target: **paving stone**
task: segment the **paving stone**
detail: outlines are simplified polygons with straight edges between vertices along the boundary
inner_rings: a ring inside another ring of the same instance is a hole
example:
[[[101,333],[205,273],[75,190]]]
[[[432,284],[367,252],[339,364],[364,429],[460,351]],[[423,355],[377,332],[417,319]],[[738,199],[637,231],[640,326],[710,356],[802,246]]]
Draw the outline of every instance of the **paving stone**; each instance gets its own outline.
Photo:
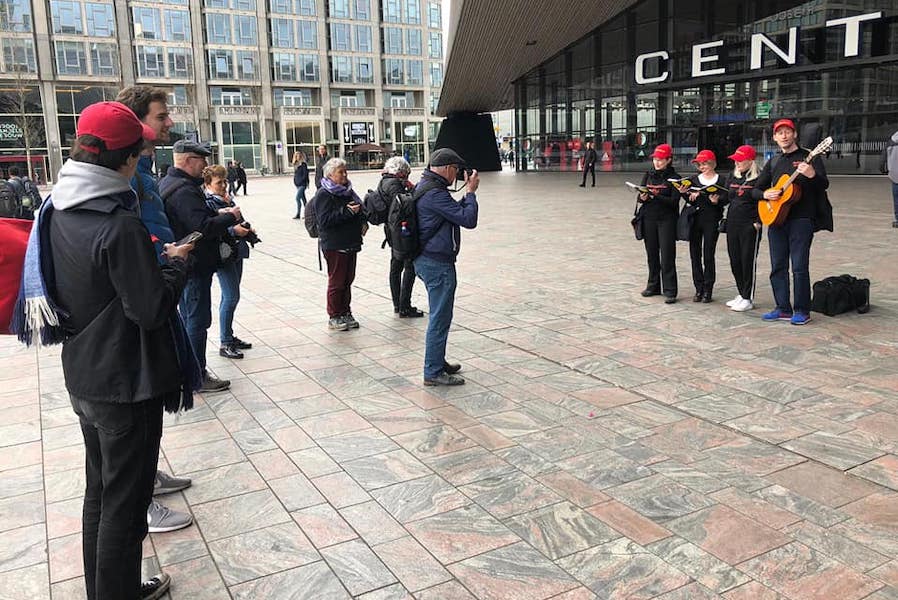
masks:
[[[396,582],[396,578],[365,544],[357,540],[346,542],[320,550],[323,556],[337,576],[352,594],[357,595]]]

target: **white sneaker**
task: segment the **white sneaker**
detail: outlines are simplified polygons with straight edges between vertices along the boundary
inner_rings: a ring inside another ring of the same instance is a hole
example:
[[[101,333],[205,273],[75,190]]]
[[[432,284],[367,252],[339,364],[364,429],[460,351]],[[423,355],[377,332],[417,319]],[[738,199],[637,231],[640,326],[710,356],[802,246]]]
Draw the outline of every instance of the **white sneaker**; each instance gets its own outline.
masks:
[[[734,304],[730,309],[737,312],[743,312],[751,310],[754,308],[752,301],[749,299],[743,299],[738,303]]]
[[[725,305],[732,308],[733,307],[737,304],[743,301],[743,298],[738,293],[735,298],[725,303],[727,304]]]

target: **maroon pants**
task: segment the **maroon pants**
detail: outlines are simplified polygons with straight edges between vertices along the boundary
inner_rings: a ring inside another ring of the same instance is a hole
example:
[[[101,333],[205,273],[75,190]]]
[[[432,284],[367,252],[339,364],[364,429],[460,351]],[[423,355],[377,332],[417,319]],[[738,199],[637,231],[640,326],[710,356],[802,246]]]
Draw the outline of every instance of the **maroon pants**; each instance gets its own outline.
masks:
[[[357,252],[342,252],[334,250],[327,250],[323,252],[328,268],[327,305],[328,314],[331,318],[351,313],[351,286],[356,272]]]

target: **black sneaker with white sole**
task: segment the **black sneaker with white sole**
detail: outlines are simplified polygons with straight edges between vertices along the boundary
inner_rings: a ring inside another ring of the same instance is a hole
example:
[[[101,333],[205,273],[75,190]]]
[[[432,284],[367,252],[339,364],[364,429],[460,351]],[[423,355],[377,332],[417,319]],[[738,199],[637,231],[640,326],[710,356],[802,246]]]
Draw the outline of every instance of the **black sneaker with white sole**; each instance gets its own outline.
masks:
[[[141,583],[140,592],[138,596],[139,600],[157,600],[163,596],[170,588],[171,580],[170,576],[165,573],[161,573],[148,580]]]

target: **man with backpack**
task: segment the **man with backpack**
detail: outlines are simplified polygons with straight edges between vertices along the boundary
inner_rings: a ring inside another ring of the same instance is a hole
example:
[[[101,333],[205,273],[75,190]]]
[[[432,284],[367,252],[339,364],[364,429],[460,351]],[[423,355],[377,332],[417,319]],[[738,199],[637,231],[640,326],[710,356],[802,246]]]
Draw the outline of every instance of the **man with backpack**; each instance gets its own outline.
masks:
[[[33,219],[33,214],[40,206],[42,202],[42,198],[35,184],[26,176],[23,177],[20,170],[16,165],[9,168],[9,183],[13,188],[18,196],[20,207],[20,218]]]
[[[477,171],[465,171],[464,182],[468,190],[461,201],[452,199],[448,188],[463,168],[465,161],[451,148],[440,148],[431,155],[430,163],[416,187],[417,237],[421,252],[414,261],[416,272],[427,288],[430,314],[425,343],[425,356],[423,377],[425,386],[465,384],[464,378],[456,374],[462,367],[458,364],[451,364],[446,361],[446,347],[452,319],[456,286],[456,274],[455,261],[460,249],[460,226],[471,230],[477,226],[479,208],[475,194],[480,182]]]

